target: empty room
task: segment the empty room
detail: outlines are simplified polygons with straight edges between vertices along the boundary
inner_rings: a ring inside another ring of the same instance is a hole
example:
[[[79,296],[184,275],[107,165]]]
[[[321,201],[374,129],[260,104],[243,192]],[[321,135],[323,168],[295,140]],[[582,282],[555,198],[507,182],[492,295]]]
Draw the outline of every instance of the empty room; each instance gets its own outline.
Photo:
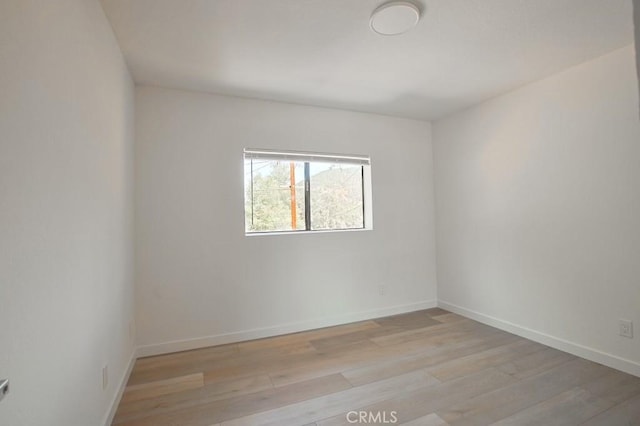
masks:
[[[0,0],[0,426],[317,426],[365,424],[419,426],[505,425],[640,426],[640,0]]]

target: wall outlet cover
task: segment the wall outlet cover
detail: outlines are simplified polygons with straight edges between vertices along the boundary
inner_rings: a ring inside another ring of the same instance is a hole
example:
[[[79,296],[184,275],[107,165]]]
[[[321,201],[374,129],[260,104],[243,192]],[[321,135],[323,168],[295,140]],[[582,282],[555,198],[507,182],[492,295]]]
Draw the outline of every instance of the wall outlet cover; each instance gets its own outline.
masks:
[[[633,325],[632,321],[628,320],[620,319],[619,322],[619,332],[620,336],[626,337],[629,338],[633,338]]]

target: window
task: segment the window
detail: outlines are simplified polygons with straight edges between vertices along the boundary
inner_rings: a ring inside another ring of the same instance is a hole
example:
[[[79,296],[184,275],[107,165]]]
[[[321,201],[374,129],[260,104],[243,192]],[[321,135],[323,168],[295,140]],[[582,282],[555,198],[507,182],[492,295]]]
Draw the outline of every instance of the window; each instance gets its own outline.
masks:
[[[282,152],[265,150],[245,149],[244,156],[245,230],[247,234],[259,233],[332,230],[372,229],[370,173],[370,161],[368,157],[351,155],[318,154],[295,152]]]

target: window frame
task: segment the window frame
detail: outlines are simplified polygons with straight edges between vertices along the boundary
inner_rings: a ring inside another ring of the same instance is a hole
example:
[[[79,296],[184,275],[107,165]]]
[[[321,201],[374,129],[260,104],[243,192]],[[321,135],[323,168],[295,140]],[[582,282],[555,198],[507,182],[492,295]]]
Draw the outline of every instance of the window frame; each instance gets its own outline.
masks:
[[[303,163],[304,172],[305,229],[301,229],[262,231],[247,231],[246,214],[246,191],[243,195],[245,215],[245,236],[283,235],[315,233],[348,232],[373,230],[371,170],[371,161],[369,155],[335,154],[282,150],[274,150],[245,148],[243,154],[244,161],[256,159],[275,161]],[[312,162],[325,163],[359,165],[361,174],[363,222],[362,227],[352,228],[318,229],[313,229],[311,222],[312,211],[311,204],[311,193],[312,189],[310,171]],[[251,172],[252,186],[253,184],[253,172]]]

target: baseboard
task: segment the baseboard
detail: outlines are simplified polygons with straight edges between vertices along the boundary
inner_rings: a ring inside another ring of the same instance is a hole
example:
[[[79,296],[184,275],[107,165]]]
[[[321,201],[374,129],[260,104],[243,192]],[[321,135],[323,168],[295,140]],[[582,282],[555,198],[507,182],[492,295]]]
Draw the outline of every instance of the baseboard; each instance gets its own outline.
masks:
[[[269,337],[350,323],[360,321],[436,307],[437,300],[429,300],[416,303],[372,310],[328,318],[321,318],[303,322],[289,323],[271,327],[260,328],[216,335],[143,346],[139,347],[137,353],[138,357],[151,356],[212,346]]]
[[[112,401],[109,409],[102,424],[106,426],[110,426],[112,423],[129,378],[136,360],[138,357],[136,348],[134,348],[131,355],[128,366],[120,380],[117,391]]]
[[[640,364],[633,361],[610,354],[540,332],[475,311],[447,302],[439,300],[438,306],[444,309],[488,325],[554,348],[603,365],[640,377]]]

